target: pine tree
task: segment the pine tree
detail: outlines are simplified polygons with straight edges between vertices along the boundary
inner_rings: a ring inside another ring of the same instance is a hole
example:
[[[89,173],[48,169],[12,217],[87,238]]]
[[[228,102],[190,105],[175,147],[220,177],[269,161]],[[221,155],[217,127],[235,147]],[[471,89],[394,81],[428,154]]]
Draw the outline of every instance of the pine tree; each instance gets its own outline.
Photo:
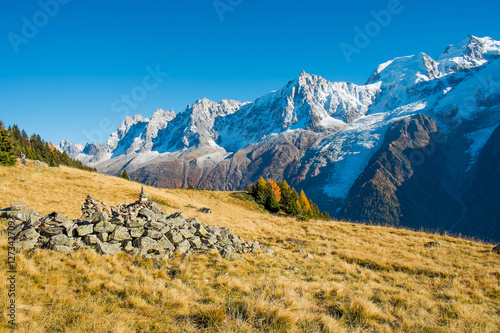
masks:
[[[137,175],[135,180],[137,183],[141,183],[140,180],[138,176]]]
[[[11,139],[8,131],[4,129],[2,122],[0,120],[0,165],[11,166],[16,164],[16,154],[15,147]]]
[[[126,179],[126,180],[130,180],[130,178],[128,174],[125,169],[124,169],[122,173],[121,172],[120,177]]]
[[[145,185],[147,186],[151,186],[150,182],[148,181],[146,181]]]

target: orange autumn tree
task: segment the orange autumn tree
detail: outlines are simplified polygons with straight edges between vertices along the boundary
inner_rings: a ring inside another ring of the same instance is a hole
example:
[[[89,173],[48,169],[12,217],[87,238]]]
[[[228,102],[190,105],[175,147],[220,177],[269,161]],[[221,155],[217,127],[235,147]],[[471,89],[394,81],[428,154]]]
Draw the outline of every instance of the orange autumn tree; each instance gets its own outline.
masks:
[[[267,180],[267,185],[269,186],[271,193],[274,197],[275,199],[278,203],[281,202],[281,191],[279,186],[274,180],[270,179]]]
[[[330,220],[330,216],[327,212],[321,213],[316,205],[312,201],[308,199],[304,191],[302,189],[299,196],[296,190],[290,187],[286,181],[278,182],[272,179],[265,180],[261,176],[256,183],[248,187],[248,192],[260,206],[273,213],[284,213],[290,216],[295,216],[305,220],[312,218]]]

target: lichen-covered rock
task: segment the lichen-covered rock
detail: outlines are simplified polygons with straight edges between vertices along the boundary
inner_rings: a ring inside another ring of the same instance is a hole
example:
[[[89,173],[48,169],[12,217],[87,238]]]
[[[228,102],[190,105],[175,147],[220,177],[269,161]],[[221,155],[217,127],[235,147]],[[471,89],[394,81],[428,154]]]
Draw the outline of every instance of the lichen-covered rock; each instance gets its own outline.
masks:
[[[129,228],[130,236],[133,238],[138,238],[144,235],[145,229],[142,227],[138,227],[140,228]]]
[[[96,250],[100,253],[104,255],[114,255],[120,252],[121,250],[121,243],[97,243],[96,246]]]
[[[132,240],[132,238],[129,233],[128,229],[122,226],[118,226],[111,234],[109,237],[110,240],[115,241],[122,242],[128,240]]]
[[[112,223],[105,221],[104,221],[96,223],[93,228],[94,232],[101,233],[110,233],[114,231],[116,227],[116,225]]]
[[[157,242],[158,247],[160,248],[167,249],[172,251],[175,250],[175,246],[170,242],[166,236],[162,236]]]
[[[142,237],[133,241],[134,248],[135,247],[140,249],[151,250],[157,248],[158,244],[156,240],[154,240],[149,237]]]
[[[93,227],[95,227],[91,224],[83,224],[85,225],[81,225],[76,228],[77,233],[80,237],[84,237],[85,236],[93,233]]]
[[[36,239],[41,235],[33,228],[29,228],[25,230],[20,232],[17,236],[16,238],[21,241],[29,239]]]
[[[131,220],[127,220],[126,223],[125,223],[128,228],[135,228],[144,227],[145,223],[143,220],[137,219],[133,219]]]
[[[160,239],[163,235],[160,231],[152,229],[148,229],[150,230],[146,230],[145,235],[153,239]]]
[[[95,235],[88,235],[83,238],[85,243],[85,244],[89,245],[93,245],[97,244],[101,242],[97,236]]]
[[[66,235],[62,234],[58,234],[50,238],[49,244],[50,248],[54,248],[56,246],[66,246],[71,247],[72,245],[72,241]]]
[[[22,210],[27,208],[27,205],[24,203],[14,203],[10,205],[11,210],[13,211],[17,211]]]
[[[182,253],[186,253],[191,247],[191,246],[188,240],[185,240],[177,244],[176,249],[177,250]]]
[[[147,219],[147,221],[154,221],[155,219],[155,213],[149,209],[147,208],[143,208],[138,212],[138,216],[141,216]]]
[[[98,211],[93,214],[92,215],[92,223],[95,223],[104,222],[108,221],[109,217],[106,211]]]

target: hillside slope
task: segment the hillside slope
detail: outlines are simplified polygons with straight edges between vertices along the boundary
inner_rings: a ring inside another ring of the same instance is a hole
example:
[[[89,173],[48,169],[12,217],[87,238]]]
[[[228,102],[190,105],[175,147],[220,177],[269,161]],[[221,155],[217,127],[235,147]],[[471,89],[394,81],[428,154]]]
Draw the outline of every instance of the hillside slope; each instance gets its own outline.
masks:
[[[385,332],[490,332],[500,331],[500,256],[491,252],[491,245],[462,239],[397,229],[338,222],[311,221],[307,222],[271,215],[261,211],[254,204],[235,198],[228,192],[165,190],[147,187],[146,191],[165,204],[164,209],[168,212],[182,211],[209,224],[228,227],[245,240],[258,240],[274,249],[274,254],[245,254],[246,262],[225,260],[216,254],[195,255],[160,261],[147,260],[125,254],[104,258],[91,249],[65,254],[45,250],[19,254],[17,258],[18,320],[20,332],[66,331],[71,332]],[[135,201],[140,190],[139,184],[122,179],[65,167],[44,169],[39,167],[18,165],[12,168],[0,167],[0,207],[21,201],[45,214],[56,211],[73,218],[79,218],[81,204],[88,193],[109,205]],[[213,214],[204,214],[189,205],[211,208]],[[423,247],[428,241],[440,241],[440,247]],[[6,236],[1,241],[2,251],[7,252]],[[0,298],[3,304],[7,303],[6,292]],[[5,264],[0,278],[5,279]],[[5,319],[0,326],[7,329]]]

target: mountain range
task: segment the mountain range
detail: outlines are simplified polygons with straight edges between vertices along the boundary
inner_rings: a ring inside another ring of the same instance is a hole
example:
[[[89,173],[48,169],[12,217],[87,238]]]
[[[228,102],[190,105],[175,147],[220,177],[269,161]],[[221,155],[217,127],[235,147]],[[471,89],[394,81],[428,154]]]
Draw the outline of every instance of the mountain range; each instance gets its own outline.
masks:
[[[261,177],[286,181],[296,188],[301,189],[323,210],[345,220],[447,231],[494,241],[500,241],[500,196],[495,189],[500,180],[500,59],[500,43],[488,37],[469,36],[460,43],[448,46],[435,60],[424,53],[394,59],[378,66],[364,85],[342,82],[330,82],[318,76],[303,72],[279,90],[271,92],[251,102],[224,100],[217,103],[204,98],[197,101],[179,113],[158,109],[149,119],[140,115],[128,116],[104,143],[74,144],[67,140],[60,142],[59,149],[104,173],[116,175],[126,168],[128,174],[158,187],[177,188],[189,186],[237,191]]]

